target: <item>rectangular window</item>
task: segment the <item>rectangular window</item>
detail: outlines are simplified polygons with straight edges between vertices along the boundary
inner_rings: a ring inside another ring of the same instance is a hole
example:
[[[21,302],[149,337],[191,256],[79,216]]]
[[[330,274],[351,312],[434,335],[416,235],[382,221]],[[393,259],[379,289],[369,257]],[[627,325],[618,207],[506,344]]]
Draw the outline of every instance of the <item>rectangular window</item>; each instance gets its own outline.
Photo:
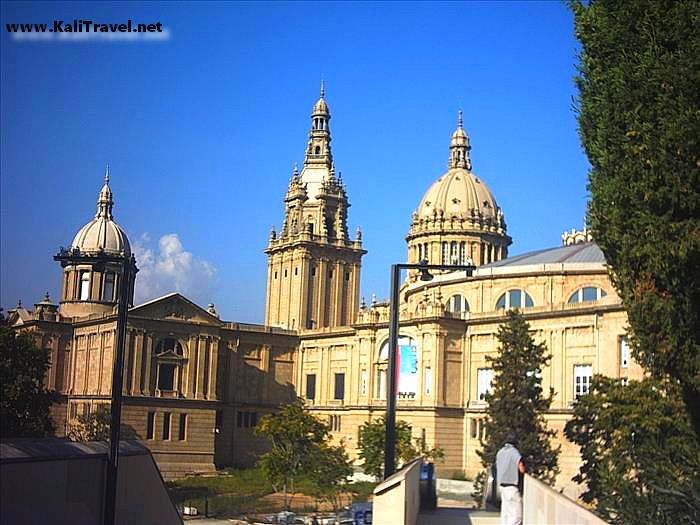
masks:
[[[110,302],[114,300],[115,277],[115,273],[111,272],[106,272],[104,275],[103,293],[102,300],[105,301]]]
[[[250,421],[250,425],[251,427],[255,427],[257,426],[258,418],[258,413],[256,412],[252,412],[251,414]]]
[[[622,337],[620,340],[620,368],[628,368],[629,364],[630,356],[630,352],[628,342],[626,337]]]
[[[80,293],[79,300],[88,300],[90,295],[90,271],[84,271],[80,273]]]
[[[334,400],[344,400],[344,381],[345,373],[335,373],[334,396]]]
[[[155,417],[156,413],[150,410],[147,415],[147,420],[146,439],[150,440],[154,439]]]
[[[581,395],[585,395],[589,392],[592,375],[592,365],[574,365],[574,390],[575,398],[578,399]]]
[[[237,420],[236,425],[238,428],[242,428],[243,426],[243,412],[239,411],[237,413]]]
[[[312,401],[315,399],[316,381],[316,374],[307,374],[306,379],[306,399]]]
[[[424,375],[425,395],[429,397],[432,393],[432,388],[433,378],[432,371],[431,367],[426,367]]]
[[[246,412],[243,412],[243,427],[245,428],[249,428],[250,426],[250,412]]]
[[[386,400],[386,370],[379,370],[378,373],[377,387],[376,398],[380,400]]]
[[[476,419],[472,419],[470,420],[471,438],[473,439],[477,438],[478,432],[478,428],[477,421]]]
[[[178,438],[181,442],[182,441],[186,440],[187,418],[187,414],[181,413],[179,417],[179,429]]]
[[[368,380],[368,373],[366,369],[361,370],[361,387],[360,392],[363,396],[367,394]]]
[[[489,368],[481,368],[477,370],[477,399],[484,402],[486,393],[490,391],[493,378],[493,369]]]
[[[171,420],[171,413],[167,412],[163,414],[163,432],[162,439],[165,440],[170,440]]]

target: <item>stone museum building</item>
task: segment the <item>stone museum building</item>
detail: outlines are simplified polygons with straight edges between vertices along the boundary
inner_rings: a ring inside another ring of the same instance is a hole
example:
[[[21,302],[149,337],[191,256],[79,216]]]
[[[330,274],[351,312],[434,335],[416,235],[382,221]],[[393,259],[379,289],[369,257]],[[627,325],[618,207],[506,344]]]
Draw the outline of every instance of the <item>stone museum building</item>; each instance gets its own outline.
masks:
[[[313,107],[303,166],[294,170],[284,197],[284,216],[279,231],[272,229],[266,251],[268,267],[264,326],[220,320],[213,304],[202,308],[176,292],[130,308],[125,350],[123,429],[142,440],[151,450],[166,478],[211,471],[219,466],[251,466],[266,444],[252,433],[261,416],[300,396],[316,415],[329,421],[335,439],[343,439],[352,458],[356,458],[359,426],[384,414],[386,402],[389,304],[360,301],[360,273],[364,254],[361,232],[348,233],[349,192],[336,170],[331,148],[330,111],[323,92]],[[439,264],[475,264],[471,277],[462,272],[436,273],[429,282],[409,273],[400,291],[399,386],[397,417],[410,423],[414,436],[445,451],[444,461],[436,466],[444,477],[458,471],[473,477],[481,468],[477,453],[485,415],[484,397],[494,376],[486,358],[498,352],[497,332],[508,308],[522,310],[536,340],[545,343],[553,358],[543,373],[543,386],[556,392],[546,419],[562,446],[558,487],[576,491],[570,479],[580,464],[577,448],[566,440],[562,432],[576,398],[588,391],[592,374],[599,373],[625,381],[642,376],[642,369],[632,361],[625,337],[627,316],[608,276],[604,256],[586,230],[565,232],[562,245],[510,257],[505,215],[484,179],[472,170],[470,141],[459,114],[457,128],[450,138],[448,170],[434,180],[408,221],[406,261]],[[129,257],[136,276],[137,266],[126,234],[115,221],[108,173],[98,197],[96,215],[76,235],[61,255],[62,285],[58,306],[47,296],[30,310],[20,305],[8,312],[11,325],[34,334],[37,344],[50,352],[52,365],[45,382],[62,396],[53,413],[59,434],[66,434],[78,415],[103,409],[110,398],[120,272],[107,259],[116,255]],[[127,286],[133,300],[134,281]]]

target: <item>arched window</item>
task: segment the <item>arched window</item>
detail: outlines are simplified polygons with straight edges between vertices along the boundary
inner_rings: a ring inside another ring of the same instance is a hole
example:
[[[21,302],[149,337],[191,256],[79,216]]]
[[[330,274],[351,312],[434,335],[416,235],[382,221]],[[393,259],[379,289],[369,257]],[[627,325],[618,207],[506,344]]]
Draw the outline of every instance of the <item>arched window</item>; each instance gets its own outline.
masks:
[[[315,149],[315,154],[318,155],[320,154],[321,150],[320,146],[316,146]]]
[[[518,289],[513,289],[506,292],[500,296],[496,304],[496,309],[526,308],[533,307],[534,303],[530,295],[526,291]]]
[[[462,241],[461,243],[460,241],[460,264],[465,265],[467,264],[466,246],[466,242]]]
[[[456,294],[449,298],[446,305],[445,310],[448,312],[455,314],[463,314],[469,312],[469,306],[466,298],[460,294]]]
[[[172,338],[166,338],[159,342],[156,348],[156,355],[160,355],[166,353],[171,353],[179,356],[183,356],[183,350],[181,345],[176,339]]]
[[[397,393],[400,399],[413,399],[417,391],[417,382],[418,346],[416,342],[413,338],[401,335],[398,339],[398,353],[397,357],[398,365],[398,378]],[[386,399],[386,386],[389,343],[386,341],[381,345],[376,365],[376,390],[375,395],[377,399]]]
[[[569,304],[573,304],[577,303],[595,301],[599,300],[607,295],[607,294],[603,289],[595,287],[583,287],[574,292],[570,297],[568,301]]]
[[[446,242],[442,242],[441,263],[442,264],[448,264],[449,248],[449,244]]]

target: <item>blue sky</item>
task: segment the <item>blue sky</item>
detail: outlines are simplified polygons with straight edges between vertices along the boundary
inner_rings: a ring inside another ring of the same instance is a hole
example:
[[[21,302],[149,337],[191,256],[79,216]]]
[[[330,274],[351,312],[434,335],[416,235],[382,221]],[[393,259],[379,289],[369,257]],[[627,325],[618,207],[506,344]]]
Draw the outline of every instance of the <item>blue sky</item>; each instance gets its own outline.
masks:
[[[571,15],[560,2],[301,3],[30,3],[2,4],[0,200],[1,224],[0,302],[4,308],[37,302],[47,289],[57,299],[61,269],[51,256],[93,217],[106,162],[111,165],[116,219],[138,248],[142,297],[178,289],[200,304],[214,303],[225,320],[262,322],[266,272],[265,248],[271,224],[281,225],[284,195],[294,162],[302,162],[311,109],[323,76],[332,113],[333,154],[350,196],[349,228],[362,225],[364,246],[362,296],[387,296],[390,264],[406,260],[405,240],[411,215],[429,185],[446,170],[449,142],[460,106],[471,139],[473,171],[489,185],[504,213],[513,241],[510,254],[559,245],[563,230],[582,226],[587,198],[586,183],[587,162],[578,140],[573,102],[577,47]],[[6,32],[6,22],[47,22],[76,19],[110,22],[162,23],[169,33],[168,40],[128,42],[87,41],[73,42],[15,40]]]

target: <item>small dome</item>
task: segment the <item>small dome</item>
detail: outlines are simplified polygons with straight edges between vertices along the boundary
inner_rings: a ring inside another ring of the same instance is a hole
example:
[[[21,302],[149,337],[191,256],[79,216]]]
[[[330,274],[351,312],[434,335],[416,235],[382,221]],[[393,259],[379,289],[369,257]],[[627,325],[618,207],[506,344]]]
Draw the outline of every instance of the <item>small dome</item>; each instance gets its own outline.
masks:
[[[313,115],[329,115],[329,109],[325,99],[322,97],[314,104],[312,112]]]
[[[97,207],[97,213],[94,219],[81,228],[72,241],[71,248],[78,249],[83,253],[98,253],[102,252],[113,255],[130,256],[131,252],[130,244],[127,236],[120,226],[113,221],[112,213],[113,201],[112,194],[109,184],[109,168],[105,176],[105,181],[98,198]]]
[[[320,90],[320,96],[318,100],[314,105],[312,111],[312,115],[317,115],[330,116],[329,108],[325,100],[325,90],[324,83],[325,82],[321,81]]]
[[[453,168],[433,183],[422,199],[416,212],[419,218],[431,218],[436,215],[442,216],[447,219],[452,217],[469,218],[480,214],[485,218],[491,218],[498,221],[500,210],[491,192],[484,182],[465,168]]]

